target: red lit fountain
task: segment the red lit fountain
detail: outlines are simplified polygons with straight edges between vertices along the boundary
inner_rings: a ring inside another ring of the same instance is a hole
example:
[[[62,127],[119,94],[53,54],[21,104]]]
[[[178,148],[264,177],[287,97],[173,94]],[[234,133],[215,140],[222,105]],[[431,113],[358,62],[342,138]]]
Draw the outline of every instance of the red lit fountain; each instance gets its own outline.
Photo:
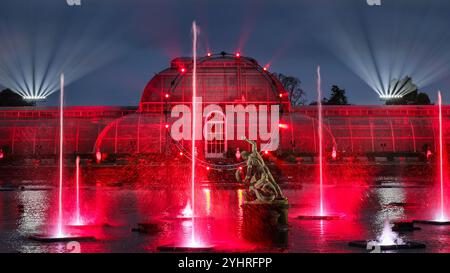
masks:
[[[446,169],[445,166],[446,161],[444,158],[445,150],[444,152],[443,137],[443,126],[442,103],[442,98],[440,90],[438,93],[438,110],[439,144],[438,169],[439,193],[439,204],[438,211],[436,215],[435,219],[429,220],[414,220],[415,223],[435,225],[450,225],[450,221],[447,216],[445,209],[446,204],[445,197],[445,188],[446,184],[445,173]]]
[[[161,251],[188,252],[202,252],[214,250],[214,246],[208,245],[203,243],[197,233],[196,226],[196,218],[197,218],[195,201],[196,181],[196,139],[197,141],[196,131],[197,125],[195,116],[197,112],[197,59],[197,40],[199,32],[196,22],[194,21],[192,25],[193,42],[192,47],[193,60],[192,65],[192,130],[191,143],[191,186],[190,209],[189,207],[189,203],[183,211],[182,215],[176,218],[190,218],[191,224],[191,235],[188,241],[180,243],[159,246],[157,249]]]
[[[30,239],[43,242],[49,242],[76,241],[92,240],[96,239],[92,236],[89,236],[77,234],[71,234],[66,232],[64,228],[63,209],[63,169],[64,135],[64,76],[65,75],[61,74],[60,81],[60,119],[59,158],[59,172],[58,195],[58,214],[57,221],[56,230],[45,230],[49,233],[35,234],[29,237]]]
[[[328,214],[325,210],[324,203],[324,172],[323,141],[323,126],[322,97],[321,80],[320,65],[317,69],[317,99],[318,121],[318,131],[319,159],[319,210],[317,215],[301,215],[296,218],[303,220],[338,220],[343,218],[345,216],[341,215]]]

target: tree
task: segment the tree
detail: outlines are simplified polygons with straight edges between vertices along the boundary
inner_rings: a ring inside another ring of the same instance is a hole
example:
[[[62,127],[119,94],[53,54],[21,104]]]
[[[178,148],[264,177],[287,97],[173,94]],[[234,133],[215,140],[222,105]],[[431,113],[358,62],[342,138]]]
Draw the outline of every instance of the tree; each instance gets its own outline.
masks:
[[[432,104],[428,94],[426,93],[418,93],[416,97],[415,105],[430,105]]]
[[[0,107],[5,107],[24,106],[31,106],[36,105],[32,102],[28,102],[26,101],[18,94],[9,89],[6,89],[0,92]]]
[[[281,74],[274,74],[280,81],[283,86],[288,93],[289,99],[290,102],[292,106],[305,105],[306,101],[305,97],[306,95],[305,91],[301,88],[301,82],[298,78],[291,76],[287,76],[280,73]]]
[[[333,85],[331,89],[331,91],[330,98],[323,98],[321,102],[323,106],[324,105],[349,105],[348,103],[348,99],[345,93],[345,89],[340,89],[337,85]],[[317,105],[317,101],[313,101],[315,102],[310,103],[310,105]]]
[[[340,89],[337,85],[333,85],[331,89],[331,94],[329,99],[325,99],[325,104],[328,105],[348,105],[348,99],[345,93],[345,89]]]

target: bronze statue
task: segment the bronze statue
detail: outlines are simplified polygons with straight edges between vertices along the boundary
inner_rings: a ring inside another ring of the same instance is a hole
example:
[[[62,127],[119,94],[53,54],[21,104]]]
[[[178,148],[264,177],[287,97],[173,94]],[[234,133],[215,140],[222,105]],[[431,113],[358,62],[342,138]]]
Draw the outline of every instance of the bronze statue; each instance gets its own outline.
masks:
[[[255,141],[243,137],[244,140],[251,144],[252,148],[250,153],[246,151],[241,152],[241,158],[247,161],[247,168],[245,177],[243,182],[241,176],[242,172],[241,169],[237,169],[236,175],[237,181],[242,183],[249,184],[249,189],[246,194],[246,201],[253,201],[257,200],[263,202],[268,202],[276,200],[286,200],[279,186],[276,182],[257,149],[257,145]]]

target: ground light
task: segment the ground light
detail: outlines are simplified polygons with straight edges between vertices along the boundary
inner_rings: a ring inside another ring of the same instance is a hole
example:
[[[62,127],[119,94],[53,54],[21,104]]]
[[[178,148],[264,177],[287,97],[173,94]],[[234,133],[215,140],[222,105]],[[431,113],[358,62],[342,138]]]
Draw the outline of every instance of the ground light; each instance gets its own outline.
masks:
[[[409,241],[404,241],[403,239],[399,238],[397,233],[394,233],[388,220],[385,220],[384,227],[381,236],[374,240],[363,240],[351,241],[348,245],[352,247],[362,248],[367,250],[380,251],[394,250],[411,249],[421,249],[426,248],[426,245],[422,243]]]
[[[421,228],[415,226],[413,221],[397,221],[399,222],[394,222],[394,224],[392,228],[393,231],[398,232],[410,232],[414,231],[421,230]]]

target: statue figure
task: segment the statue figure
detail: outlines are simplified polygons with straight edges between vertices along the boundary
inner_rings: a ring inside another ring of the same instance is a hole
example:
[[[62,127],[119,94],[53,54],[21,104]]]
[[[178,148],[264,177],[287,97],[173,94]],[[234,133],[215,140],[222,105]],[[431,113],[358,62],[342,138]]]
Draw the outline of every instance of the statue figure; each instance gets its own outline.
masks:
[[[249,184],[249,189],[246,194],[246,201],[254,201],[256,200],[264,202],[268,202],[276,200],[284,200],[286,199],[279,186],[274,179],[269,169],[266,165],[262,157],[258,151],[256,142],[243,137],[244,140],[251,144],[252,148],[251,152],[244,151],[240,153],[242,158],[247,161],[247,168],[245,177],[243,182],[241,176],[242,172],[241,169],[237,169],[236,175],[237,181],[242,183]]]

